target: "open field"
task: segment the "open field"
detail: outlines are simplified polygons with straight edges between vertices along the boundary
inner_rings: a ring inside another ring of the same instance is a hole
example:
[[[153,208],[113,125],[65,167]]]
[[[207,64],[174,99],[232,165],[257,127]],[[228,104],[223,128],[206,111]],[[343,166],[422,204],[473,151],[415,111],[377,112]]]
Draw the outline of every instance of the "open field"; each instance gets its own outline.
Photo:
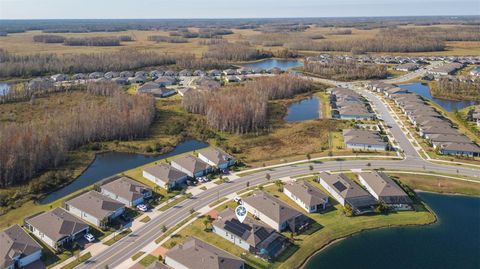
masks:
[[[131,31],[115,32],[73,33],[63,33],[55,34],[67,37],[84,37],[115,36],[128,35],[134,37],[135,41],[127,42],[122,42],[121,46],[99,47],[73,46],[66,46],[62,44],[44,43],[39,43],[33,42],[33,36],[43,33],[40,31],[31,31],[23,33],[10,34],[5,37],[0,37],[0,47],[14,53],[24,54],[47,53],[69,54],[76,53],[87,53],[113,51],[117,51],[123,48],[133,48],[139,50],[146,50],[170,54],[181,53],[191,53],[200,56],[208,50],[208,46],[199,43],[207,39],[201,38],[194,38],[188,39],[188,43],[171,43],[148,41],[148,36],[155,35],[168,36],[170,32],[162,31],[151,31],[129,30]],[[341,41],[360,40],[374,37],[380,29],[363,30],[349,27],[345,28],[319,27],[312,25],[310,28],[303,32],[293,32],[285,34],[289,39],[308,38],[317,35],[321,35],[325,38],[313,42],[321,42],[325,40],[332,41]],[[446,51],[406,53],[379,53],[379,54],[402,55],[436,55],[441,56],[446,55],[450,56],[473,55],[480,55],[480,42],[476,41],[448,41]],[[250,29],[232,29],[233,34],[224,36],[223,39],[231,41],[251,41],[264,34]],[[256,47],[259,49],[274,51],[282,50],[282,46],[266,46],[257,44]],[[341,35],[331,34],[332,31],[351,30],[352,34]],[[322,52],[318,51],[300,51],[301,54],[307,55],[318,54]],[[406,25],[399,28],[424,28],[428,26],[422,26]],[[453,25],[435,25],[435,27],[440,27],[448,29],[456,26]],[[194,28],[189,28],[189,30],[194,32],[199,29]],[[332,53],[351,54],[348,52],[334,52]]]

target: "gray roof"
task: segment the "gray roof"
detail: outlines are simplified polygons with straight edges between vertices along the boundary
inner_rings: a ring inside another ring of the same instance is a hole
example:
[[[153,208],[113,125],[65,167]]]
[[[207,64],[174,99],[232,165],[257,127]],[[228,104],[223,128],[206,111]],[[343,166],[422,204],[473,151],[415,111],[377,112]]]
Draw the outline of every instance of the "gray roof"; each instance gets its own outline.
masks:
[[[160,87],[159,83],[151,82],[152,81],[148,82],[139,87],[138,87],[137,91],[141,93],[146,93],[150,92],[155,89],[159,89]]]
[[[16,224],[0,232],[0,267],[5,268],[11,266],[14,262],[15,258],[19,257],[21,258],[27,256],[36,252],[42,249],[42,247],[26,232],[17,224]]]
[[[210,167],[208,164],[198,158],[194,156],[189,154],[190,155],[186,155],[178,157],[172,160],[172,162],[174,162],[182,167],[187,170],[193,173],[194,174],[204,170]]]
[[[358,144],[377,145],[386,146],[388,143],[384,141],[378,132],[366,130],[352,129],[345,129],[344,131],[343,129],[343,134],[345,143],[352,144]]]
[[[229,232],[235,235],[251,245],[251,246],[255,247],[259,244],[265,240],[273,233],[277,233],[275,230],[267,226],[267,225],[248,216],[247,216],[243,222],[239,222],[234,211],[228,208],[218,214],[218,219],[213,222],[213,225]]]
[[[303,179],[299,181],[293,182],[284,186],[284,188],[300,199],[304,203],[309,207],[321,204],[326,204],[328,201],[328,196],[318,189]]]
[[[119,202],[104,195],[98,192],[92,190],[71,199],[65,202],[65,203],[91,215],[100,220],[104,219],[120,208],[124,207],[124,204]]]
[[[210,161],[214,163],[218,166],[227,163],[232,160],[233,160],[233,157],[217,148],[209,147],[210,148],[203,149],[197,152],[207,158]]]
[[[125,199],[129,201],[134,201],[140,198],[144,197],[144,192],[152,190],[145,185],[131,179],[127,177],[121,177],[101,186],[101,189],[104,189]]]
[[[259,191],[248,197],[243,199],[244,202],[253,207],[264,215],[280,224],[291,220],[304,214],[291,207],[285,203],[274,197],[267,194],[267,193]]]
[[[352,206],[356,207],[360,207],[372,205],[376,204],[376,200],[366,191],[342,173],[340,174],[330,174],[323,172],[318,176],[328,185],[340,195],[346,202]]]
[[[159,179],[165,183],[169,183],[174,182],[183,177],[187,176],[186,174],[168,164],[164,163],[160,164],[146,168],[143,170],[150,174]]]
[[[469,152],[480,153],[480,147],[473,143],[463,143],[451,142],[441,143],[441,148],[444,150],[458,151],[461,152]]]
[[[25,222],[34,227],[41,232],[54,241],[58,241],[63,238],[77,233],[89,227],[88,224],[61,208],[56,208],[51,210],[32,217],[25,220]]]
[[[431,134],[429,137],[431,141],[436,142],[454,142],[465,143],[469,143],[471,142],[469,138],[462,134]]]
[[[186,242],[173,248],[166,253],[166,257],[167,257],[181,264],[187,268],[196,269],[240,269],[244,264],[243,260],[223,250],[191,236]]]
[[[395,183],[390,177],[383,173],[374,171],[369,173],[360,173],[359,175],[364,179],[366,183],[374,192],[379,198],[383,202],[387,204],[411,204],[412,201],[402,188]]]

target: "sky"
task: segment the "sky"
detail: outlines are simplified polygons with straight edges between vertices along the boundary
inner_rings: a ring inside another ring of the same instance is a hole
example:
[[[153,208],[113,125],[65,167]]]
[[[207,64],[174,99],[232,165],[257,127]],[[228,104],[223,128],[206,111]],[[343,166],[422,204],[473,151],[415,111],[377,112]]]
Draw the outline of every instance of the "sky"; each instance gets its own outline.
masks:
[[[264,18],[307,17],[358,17],[381,16],[408,16],[431,15],[480,15],[480,0],[0,0],[0,19],[116,19],[121,18],[125,19],[146,18],[154,19],[171,18]]]

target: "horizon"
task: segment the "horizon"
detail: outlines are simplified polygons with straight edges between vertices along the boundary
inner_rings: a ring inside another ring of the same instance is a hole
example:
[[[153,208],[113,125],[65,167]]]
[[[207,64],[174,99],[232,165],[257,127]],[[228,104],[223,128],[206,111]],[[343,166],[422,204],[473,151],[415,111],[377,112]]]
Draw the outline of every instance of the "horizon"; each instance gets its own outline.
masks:
[[[246,0],[241,3],[236,2],[228,3],[218,0],[205,1],[183,0],[178,0],[174,3],[152,0],[146,0],[139,2],[134,2],[126,0],[107,0],[99,2],[91,0],[80,1],[54,0],[44,0],[39,6],[36,0],[0,0],[0,20],[79,20],[112,19],[139,20],[172,19],[176,20],[185,19],[284,19],[307,18],[354,18],[387,17],[476,16],[480,15],[480,2],[475,0],[462,0],[458,1],[448,0],[406,0],[402,1],[396,0],[365,0],[361,1],[341,0],[331,3],[326,1],[300,0],[293,2],[281,0],[266,0],[260,1]]]

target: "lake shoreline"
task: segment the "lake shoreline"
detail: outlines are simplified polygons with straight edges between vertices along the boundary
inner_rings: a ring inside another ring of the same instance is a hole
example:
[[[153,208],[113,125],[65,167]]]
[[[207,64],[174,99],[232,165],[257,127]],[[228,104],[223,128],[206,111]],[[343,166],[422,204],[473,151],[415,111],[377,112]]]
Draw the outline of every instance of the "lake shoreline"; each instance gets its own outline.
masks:
[[[303,261],[295,268],[304,269],[308,263],[314,256],[335,244],[351,237],[367,231],[372,231],[376,230],[393,228],[408,227],[413,227],[417,226],[419,227],[428,226],[434,224],[438,222],[438,216],[426,203],[422,203],[426,208],[433,216],[434,220],[430,222],[421,224],[408,224],[392,225],[388,225],[372,228],[365,228],[347,235],[345,236],[333,239],[310,255],[308,258]],[[441,194],[440,192],[435,194]]]

